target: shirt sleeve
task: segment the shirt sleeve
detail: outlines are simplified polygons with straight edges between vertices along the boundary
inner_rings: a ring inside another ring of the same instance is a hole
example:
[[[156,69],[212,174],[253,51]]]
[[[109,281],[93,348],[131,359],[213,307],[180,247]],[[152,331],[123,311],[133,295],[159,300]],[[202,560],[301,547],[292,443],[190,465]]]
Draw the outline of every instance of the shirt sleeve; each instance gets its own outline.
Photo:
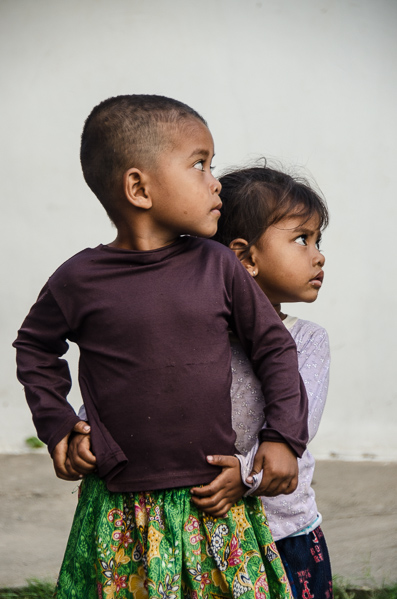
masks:
[[[255,373],[260,381],[265,401],[264,409],[267,426],[260,433],[260,441],[286,442],[299,457],[304,453],[308,439],[308,403],[304,385],[299,375],[296,346],[294,341],[269,301],[238,260],[236,260],[233,293],[233,312],[231,325],[240,340],[247,355],[250,359]]]
[[[67,435],[79,420],[72,407],[66,399],[71,387],[71,378],[67,361],[60,358],[68,349],[67,339],[70,332],[66,321],[47,284],[46,284],[22,325],[18,333],[18,337],[13,344],[17,351],[17,375],[25,390],[26,399],[33,415],[33,419],[39,438],[48,445],[48,449],[51,454],[59,441]]]
[[[85,406],[86,405],[82,404],[79,409],[78,414],[80,420],[83,421],[88,421],[87,415],[86,412]]]

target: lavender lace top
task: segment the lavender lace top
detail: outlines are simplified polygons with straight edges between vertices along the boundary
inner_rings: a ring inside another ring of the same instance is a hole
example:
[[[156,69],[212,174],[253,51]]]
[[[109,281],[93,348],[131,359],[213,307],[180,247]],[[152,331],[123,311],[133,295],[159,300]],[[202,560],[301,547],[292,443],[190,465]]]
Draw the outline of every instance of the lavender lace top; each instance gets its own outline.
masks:
[[[316,323],[288,316],[283,322],[295,341],[297,347],[299,370],[307,391],[309,406],[308,422],[309,428],[309,441],[314,437],[318,429],[326,401],[329,378],[330,352],[327,332]],[[255,452],[254,446],[258,436],[258,431],[267,425],[264,421],[263,406],[264,400],[259,382],[253,372],[250,362],[238,340],[234,336],[231,340],[232,352],[232,373],[233,377],[231,390],[233,427],[237,434],[236,447],[245,458],[247,470]],[[310,451],[306,450],[298,461],[299,469],[299,481],[297,489],[291,495],[280,495],[276,497],[261,497],[263,502],[274,538],[278,540],[301,532],[309,532],[314,524],[318,526],[321,522],[321,516],[318,512],[312,483],[315,461]],[[244,458],[240,458],[240,462],[244,465]]]

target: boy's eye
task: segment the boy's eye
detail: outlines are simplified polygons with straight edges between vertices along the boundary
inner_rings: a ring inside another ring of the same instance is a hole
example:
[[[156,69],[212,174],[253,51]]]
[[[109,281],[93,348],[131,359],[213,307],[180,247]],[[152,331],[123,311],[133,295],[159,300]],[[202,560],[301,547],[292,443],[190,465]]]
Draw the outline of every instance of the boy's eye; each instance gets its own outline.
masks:
[[[198,170],[204,171],[204,160],[201,160],[197,162],[192,166]]]
[[[316,242],[316,246],[319,251],[321,250],[321,239],[318,239]]]
[[[307,245],[306,240],[306,235],[303,234],[301,235],[295,239],[295,242],[301,245],[305,246]]]

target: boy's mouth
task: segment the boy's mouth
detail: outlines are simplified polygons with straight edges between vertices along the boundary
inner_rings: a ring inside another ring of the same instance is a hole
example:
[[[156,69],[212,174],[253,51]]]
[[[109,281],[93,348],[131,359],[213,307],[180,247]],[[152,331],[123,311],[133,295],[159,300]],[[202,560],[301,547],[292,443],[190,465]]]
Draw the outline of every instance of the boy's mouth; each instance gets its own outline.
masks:
[[[219,202],[216,206],[211,209],[211,212],[215,213],[220,215],[221,214],[222,202]]]

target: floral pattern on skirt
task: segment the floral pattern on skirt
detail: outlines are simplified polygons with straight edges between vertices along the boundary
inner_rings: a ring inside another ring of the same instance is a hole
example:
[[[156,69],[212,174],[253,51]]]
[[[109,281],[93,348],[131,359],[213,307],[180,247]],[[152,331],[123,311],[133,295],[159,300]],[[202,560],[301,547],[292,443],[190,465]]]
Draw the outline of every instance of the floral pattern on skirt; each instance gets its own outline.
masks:
[[[192,503],[189,489],[185,488],[139,493],[115,493],[108,491],[104,482],[95,475],[89,475],[84,480],[55,594],[58,599],[237,599],[244,595],[244,599],[292,599],[287,577],[268,526],[262,504],[258,498],[249,498],[239,501],[229,512],[226,518],[214,518],[202,512]]]

